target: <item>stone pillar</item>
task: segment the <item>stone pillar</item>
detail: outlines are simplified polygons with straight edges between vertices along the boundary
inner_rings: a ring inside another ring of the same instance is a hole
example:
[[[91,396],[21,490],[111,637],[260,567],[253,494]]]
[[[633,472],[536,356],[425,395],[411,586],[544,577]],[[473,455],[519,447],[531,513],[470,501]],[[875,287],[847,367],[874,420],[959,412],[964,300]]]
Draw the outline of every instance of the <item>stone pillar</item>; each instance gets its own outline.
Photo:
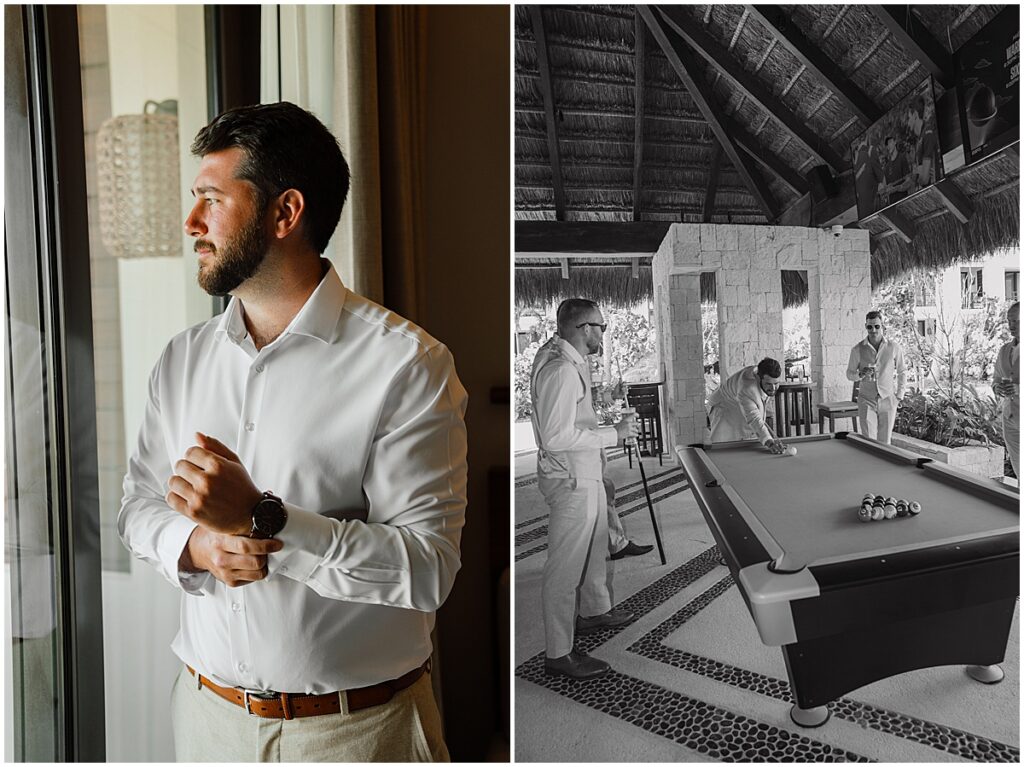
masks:
[[[699,272],[715,271],[718,297],[721,372],[724,377],[767,356],[784,362],[781,273],[782,269],[805,270],[808,276],[811,347],[811,375],[816,385],[815,402],[848,399],[853,385],[844,377],[850,349],[863,335],[863,315],[870,307],[870,256],[867,231],[846,229],[838,239],[828,231],[799,227],[690,224],[675,224],[670,229],[652,262],[660,358],[665,377],[663,404],[667,449],[674,454],[674,446],[701,441],[706,418],[702,356]]]

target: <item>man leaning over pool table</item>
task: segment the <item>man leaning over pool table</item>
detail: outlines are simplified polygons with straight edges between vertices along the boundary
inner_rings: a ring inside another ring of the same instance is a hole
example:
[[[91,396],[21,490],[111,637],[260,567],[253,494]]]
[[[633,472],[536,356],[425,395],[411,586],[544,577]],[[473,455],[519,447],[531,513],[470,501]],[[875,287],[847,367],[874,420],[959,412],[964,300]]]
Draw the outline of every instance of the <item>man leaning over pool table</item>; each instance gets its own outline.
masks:
[[[786,450],[784,443],[776,438],[765,422],[765,404],[767,397],[773,395],[783,375],[780,363],[772,358],[765,358],[755,366],[747,366],[725,380],[709,397],[711,442],[717,443],[747,439],[755,437],[773,453],[780,454]]]

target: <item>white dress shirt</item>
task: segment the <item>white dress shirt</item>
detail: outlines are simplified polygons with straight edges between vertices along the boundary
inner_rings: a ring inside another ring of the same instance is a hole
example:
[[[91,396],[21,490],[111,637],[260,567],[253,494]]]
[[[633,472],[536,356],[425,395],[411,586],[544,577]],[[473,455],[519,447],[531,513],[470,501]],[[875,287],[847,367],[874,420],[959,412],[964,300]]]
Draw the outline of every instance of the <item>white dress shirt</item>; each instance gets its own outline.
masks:
[[[766,444],[774,438],[765,421],[765,406],[767,396],[761,387],[756,366],[746,366],[722,381],[720,385],[708,398],[708,406],[719,411],[712,413],[712,442],[725,442],[746,439],[751,434],[755,435],[761,444]]]
[[[877,351],[865,337],[852,348],[848,364],[847,377],[851,381],[860,380],[858,397],[873,403],[879,399],[894,396],[900,400],[904,392],[906,376],[906,367],[901,346],[883,337]],[[859,367],[876,365],[875,380],[860,378]]]
[[[418,666],[430,655],[434,612],[447,597],[460,564],[460,540],[466,501],[466,434],[463,420],[467,399],[447,348],[408,321],[346,289],[333,267],[279,338],[257,351],[246,331],[240,301],[232,299],[225,313],[176,336],[166,347],[151,376],[148,401],[137,449],[129,464],[118,525],[121,538],[134,555],[156,567],[174,585],[182,589],[180,630],[171,648],[186,663],[223,685],[296,693],[323,693],[369,685],[396,678]],[[274,492],[284,500],[289,520],[278,536],[284,549],[269,556],[269,577],[232,589],[206,573],[179,573],[178,560],[195,525],[163,501],[174,465],[194,443],[197,430],[220,440],[238,455],[258,488]]]
[[[1011,340],[1000,348],[995,362],[993,380],[1010,379],[1017,387],[1012,395],[1001,397],[1000,407],[1002,416],[1013,424],[1019,424],[1020,418],[1019,369],[1019,345]]]
[[[583,355],[556,334],[539,349],[534,360],[531,377],[532,423],[538,450],[538,476],[551,479],[570,478],[601,480],[603,476],[604,458],[603,448],[616,446],[618,435],[614,426],[599,427],[592,400],[589,369]]]

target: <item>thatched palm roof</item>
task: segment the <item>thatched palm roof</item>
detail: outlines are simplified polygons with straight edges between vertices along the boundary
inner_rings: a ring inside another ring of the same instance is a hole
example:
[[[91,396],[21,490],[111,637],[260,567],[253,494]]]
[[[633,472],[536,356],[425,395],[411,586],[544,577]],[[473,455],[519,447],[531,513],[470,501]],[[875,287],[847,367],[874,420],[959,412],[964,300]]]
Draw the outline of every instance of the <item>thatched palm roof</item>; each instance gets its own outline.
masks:
[[[762,223],[796,223],[801,204],[809,211],[800,225],[820,225],[845,211],[807,204],[816,167],[848,180],[851,141],[925,79],[934,75],[936,99],[951,82],[948,58],[1004,6],[711,5],[671,6],[519,6],[515,7],[516,146],[516,218],[522,220]],[[924,193],[903,202],[899,212],[917,230],[909,244],[883,219],[841,222],[871,229],[876,283],[915,266],[941,267],[1019,242],[1016,153],[1008,153],[951,173],[948,180],[974,204],[974,216],[962,227],[938,194]]]
[[[517,266],[515,270],[515,300],[518,307],[544,306],[571,297],[585,296],[603,305],[633,306],[652,297],[652,270],[649,260],[634,267],[632,263],[597,263],[585,261],[574,262],[567,279],[563,279],[561,263],[537,261]],[[784,307],[797,306],[806,302],[808,293],[806,273],[785,270],[781,273]],[[701,273],[701,302],[714,302],[717,296],[715,276],[712,272]]]

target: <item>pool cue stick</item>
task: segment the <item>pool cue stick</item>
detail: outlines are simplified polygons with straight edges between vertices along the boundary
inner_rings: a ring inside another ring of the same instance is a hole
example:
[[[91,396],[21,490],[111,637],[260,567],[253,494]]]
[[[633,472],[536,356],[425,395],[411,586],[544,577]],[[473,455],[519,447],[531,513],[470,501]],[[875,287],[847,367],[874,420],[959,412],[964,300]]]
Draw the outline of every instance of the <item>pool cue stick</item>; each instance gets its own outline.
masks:
[[[633,449],[636,451],[638,464],[641,475],[644,492],[649,510],[657,546],[659,553],[662,566],[667,564],[665,554],[658,524],[655,515],[650,495],[645,471],[643,465],[637,439],[634,435],[632,442]]]

